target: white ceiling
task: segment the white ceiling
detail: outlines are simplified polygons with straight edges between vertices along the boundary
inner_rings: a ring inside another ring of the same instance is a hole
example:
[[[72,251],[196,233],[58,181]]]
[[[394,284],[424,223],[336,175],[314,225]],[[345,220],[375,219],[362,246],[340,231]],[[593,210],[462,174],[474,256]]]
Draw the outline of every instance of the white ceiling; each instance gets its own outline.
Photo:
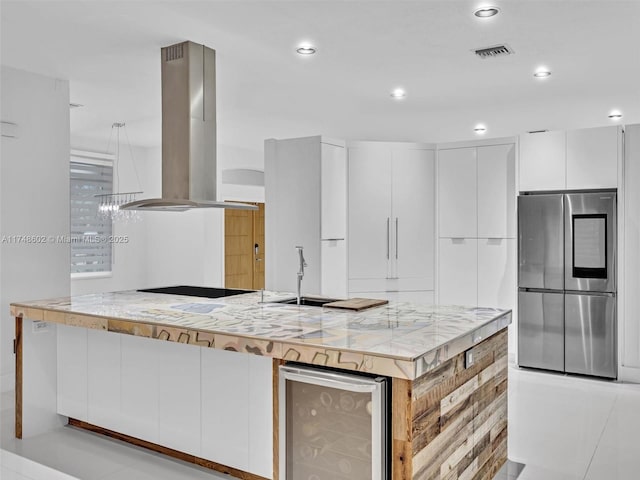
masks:
[[[263,139],[320,134],[341,138],[410,141],[454,141],[474,138],[473,128],[479,121],[488,125],[487,137],[507,136],[538,129],[566,129],[610,124],[607,114],[615,107],[624,112],[623,123],[640,123],[640,0],[498,0],[488,3],[501,7],[501,15],[481,21],[471,13],[480,2],[464,0],[416,1],[239,1],[59,1],[1,0],[1,60],[4,65],[71,80],[71,101],[86,105],[71,112],[72,135],[108,139],[111,123],[125,120],[131,143],[148,146],[160,144],[160,48],[187,39],[217,50],[218,142],[261,150]],[[507,42],[516,52],[514,56],[485,60],[474,57],[471,49]],[[301,40],[311,40],[319,50],[314,57],[300,57],[294,50]],[[550,79],[534,80],[532,73],[542,63],[553,70]],[[401,101],[390,99],[389,92],[398,85],[407,89],[408,97]]]

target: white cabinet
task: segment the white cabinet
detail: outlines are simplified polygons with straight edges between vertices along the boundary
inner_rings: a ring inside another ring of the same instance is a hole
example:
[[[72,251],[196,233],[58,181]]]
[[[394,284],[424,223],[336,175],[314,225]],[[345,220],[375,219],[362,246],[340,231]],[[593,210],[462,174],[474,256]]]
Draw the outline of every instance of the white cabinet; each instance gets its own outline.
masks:
[[[478,227],[477,238],[516,238],[516,224],[515,205],[516,201],[515,182],[515,144],[502,144],[504,145],[481,146],[477,148],[477,223]]]
[[[101,426],[116,431],[124,431],[121,419],[120,403],[121,399],[121,348],[120,344],[122,335],[114,333],[90,329],[86,331],[88,336],[88,391],[87,395],[88,401],[88,423]]]
[[[519,191],[570,190],[606,188],[616,188],[618,184],[618,164],[621,148],[621,127],[611,126],[568,131],[559,131],[525,134],[520,136],[520,152]]]
[[[478,306],[512,309],[515,305],[516,277],[516,239],[491,238],[489,239],[478,239],[478,266],[477,270],[478,298],[477,302]]]
[[[389,149],[373,146],[355,148],[349,148],[348,155],[349,209],[348,217],[349,225],[349,279],[388,278],[391,274],[390,270],[392,217],[391,206],[391,166]]]
[[[130,335],[122,335],[121,342],[121,395],[120,399],[121,409],[122,432],[135,437],[158,444],[158,424],[159,414],[158,403],[159,399],[158,392],[160,352],[159,345],[161,341]]]
[[[435,206],[434,183],[434,152],[429,150],[407,149],[396,148],[392,152],[392,208],[394,236],[392,242],[394,247],[393,256],[395,263],[394,278],[419,279],[429,283],[421,285],[427,288],[433,288],[434,253],[434,218]]]
[[[155,341],[155,346],[159,354],[158,365],[159,376],[158,387],[158,443],[173,449],[201,457],[201,430],[200,349],[193,346],[174,342]]]
[[[249,471],[266,478],[272,478],[273,473],[273,362],[271,358],[255,355],[249,355],[249,375],[248,379],[249,389],[249,426],[250,430],[248,442],[249,448]]]
[[[342,285],[346,285],[347,271],[347,262],[336,263],[334,258],[326,263],[322,257],[322,245],[323,241],[342,242],[346,245],[347,173],[345,142],[315,136],[311,137],[279,140],[272,139],[265,141],[265,223],[266,263],[265,280],[267,289],[292,292],[296,290],[298,262],[295,246],[304,246],[304,254],[307,264],[303,285],[304,293],[327,294],[322,289],[323,277],[343,277]],[[339,293],[340,298],[346,296],[346,288]]]
[[[57,325],[57,413],[83,421],[88,421],[87,410],[88,373],[87,350],[87,329],[62,325]]]
[[[440,304],[448,304],[474,306],[478,305],[478,277],[477,273],[478,251],[478,240],[466,238],[441,238],[439,244],[439,281],[438,288]]]
[[[477,144],[448,145],[438,151],[438,192],[439,236],[438,303],[445,304],[512,308],[516,283],[515,275],[516,199],[515,178],[516,156],[515,139],[504,139],[491,145],[488,141]]]
[[[273,475],[273,420],[272,359],[259,356],[95,330],[59,325],[57,336],[58,413],[108,429],[268,478]]]
[[[515,237],[515,143],[496,145],[443,149],[438,152],[438,182],[439,238],[498,238]]]
[[[349,197],[348,225],[349,229],[349,292],[351,296],[361,296],[367,292],[433,291],[434,263],[434,153],[430,146],[413,144],[358,142],[349,147],[348,171]]]
[[[323,240],[321,243],[321,294],[328,297],[343,298],[347,289],[347,278],[344,271],[347,264],[347,257],[346,242],[339,240]]]
[[[347,167],[344,147],[321,142],[321,154],[320,158],[321,166],[321,178],[320,182],[321,192],[321,240],[342,240],[346,239],[347,191]]]
[[[477,231],[477,153],[475,148],[458,148],[438,151],[438,193],[439,215],[439,236],[454,238],[476,238]]]
[[[249,397],[249,354],[213,349],[202,349],[201,354],[202,450],[203,457],[219,463],[243,470],[248,470],[249,464]]]
[[[566,137],[564,131],[553,131],[551,132],[528,133],[520,136],[519,175],[519,191],[548,190],[563,190],[566,186]]]
[[[567,189],[583,189],[616,188],[618,184],[618,162],[619,128],[612,126],[608,127],[593,128],[571,131],[567,132],[566,143]]]

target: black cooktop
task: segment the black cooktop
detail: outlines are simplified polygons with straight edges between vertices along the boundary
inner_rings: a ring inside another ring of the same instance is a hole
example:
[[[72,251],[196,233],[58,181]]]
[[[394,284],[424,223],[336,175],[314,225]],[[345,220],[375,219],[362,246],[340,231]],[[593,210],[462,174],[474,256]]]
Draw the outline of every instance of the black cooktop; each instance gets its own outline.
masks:
[[[165,287],[136,290],[140,292],[157,293],[177,295],[181,295],[198,297],[215,298],[225,297],[254,292],[256,290],[247,290],[235,289],[189,286],[172,286],[170,287]]]

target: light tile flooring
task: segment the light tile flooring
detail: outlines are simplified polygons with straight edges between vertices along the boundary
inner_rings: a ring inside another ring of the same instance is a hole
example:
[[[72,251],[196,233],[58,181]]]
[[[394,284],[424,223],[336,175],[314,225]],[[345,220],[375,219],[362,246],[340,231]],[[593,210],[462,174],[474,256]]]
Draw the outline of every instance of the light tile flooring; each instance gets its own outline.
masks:
[[[510,366],[509,375],[509,464],[496,476],[496,480],[633,480],[640,478],[640,386],[522,370]],[[87,432],[64,428],[28,440],[18,441],[13,438],[13,399],[9,393],[1,396],[0,476],[1,480],[147,480],[230,479],[225,476]]]

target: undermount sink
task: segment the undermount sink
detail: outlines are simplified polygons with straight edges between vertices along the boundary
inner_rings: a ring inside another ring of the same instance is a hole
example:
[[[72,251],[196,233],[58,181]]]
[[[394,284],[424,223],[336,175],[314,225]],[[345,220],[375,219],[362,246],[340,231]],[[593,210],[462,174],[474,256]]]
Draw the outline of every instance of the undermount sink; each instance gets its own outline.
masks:
[[[300,306],[308,306],[321,307],[328,303],[334,302],[340,299],[327,298],[315,297],[307,297],[303,296],[300,300]],[[273,302],[276,303],[293,305],[297,305],[297,298],[292,298]]]

